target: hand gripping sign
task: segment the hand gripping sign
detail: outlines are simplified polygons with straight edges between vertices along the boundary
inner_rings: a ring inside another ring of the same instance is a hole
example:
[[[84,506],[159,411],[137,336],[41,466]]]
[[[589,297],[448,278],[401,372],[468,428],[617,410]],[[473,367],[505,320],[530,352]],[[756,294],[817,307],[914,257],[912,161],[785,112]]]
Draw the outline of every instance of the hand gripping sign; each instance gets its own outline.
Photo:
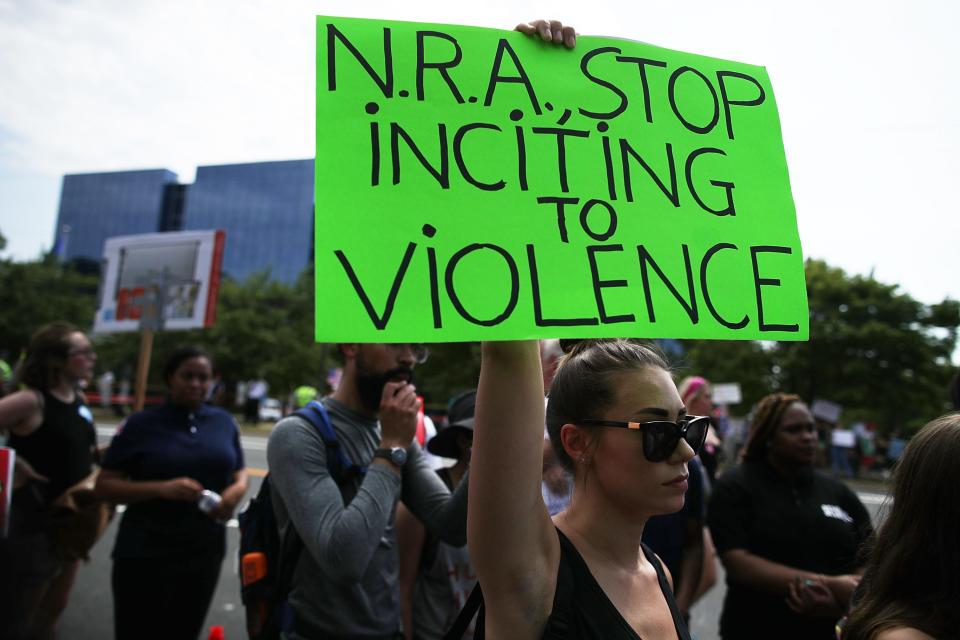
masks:
[[[624,336],[737,339],[805,340],[809,335],[802,255],[774,96],[765,69],[619,39],[579,37],[575,50],[566,50],[517,33],[483,28],[317,17],[316,338],[321,341],[429,341]]]

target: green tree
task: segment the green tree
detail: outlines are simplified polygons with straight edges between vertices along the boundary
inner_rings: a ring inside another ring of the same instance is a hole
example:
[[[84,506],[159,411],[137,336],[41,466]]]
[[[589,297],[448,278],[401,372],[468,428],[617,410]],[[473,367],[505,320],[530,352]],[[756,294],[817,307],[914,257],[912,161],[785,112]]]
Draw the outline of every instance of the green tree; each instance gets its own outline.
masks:
[[[686,375],[700,375],[715,383],[739,382],[742,393],[742,402],[730,407],[731,412],[739,415],[746,414],[757,401],[776,387],[777,381],[774,372],[774,354],[769,345],[755,341],[723,341],[698,340],[684,342],[687,350],[685,361],[680,364],[676,372],[678,384]]]
[[[0,346],[0,350],[6,350],[14,358],[26,347],[33,332],[45,323],[59,320],[71,322],[84,330],[89,330],[94,318],[98,280],[97,276],[81,273],[60,265],[49,257],[39,261],[23,262],[0,260]]]
[[[881,283],[870,276],[850,275],[821,261],[809,260],[806,265],[807,286],[810,303],[810,341],[805,343],[779,343],[776,348],[776,361],[780,386],[808,398],[825,398],[844,405],[846,420],[867,420],[888,428],[918,426],[947,409],[947,388],[951,373],[950,358],[956,346],[957,329],[960,324],[960,303],[949,299],[934,305],[925,305],[898,290],[898,286]]]
[[[739,381],[744,391],[744,402],[734,410],[742,414],[764,394],[779,390],[797,393],[809,401],[820,398],[844,405],[843,422],[862,420],[876,423],[884,429],[915,428],[947,409],[947,389],[952,369],[949,359],[957,346],[957,333],[960,322],[960,303],[949,299],[935,305],[925,305],[898,290],[898,286],[881,283],[870,276],[850,275],[819,260],[808,260],[805,266],[810,313],[810,341],[802,342],[760,343],[756,342],[688,341],[687,363],[689,371],[700,374],[716,382]]]
[[[475,388],[478,382],[480,363],[480,345],[474,341],[464,343],[442,343],[429,345],[430,355],[426,363],[417,368],[415,383],[424,396],[427,406],[432,409],[445,409],[447,403],[451,397],[459,392]]]

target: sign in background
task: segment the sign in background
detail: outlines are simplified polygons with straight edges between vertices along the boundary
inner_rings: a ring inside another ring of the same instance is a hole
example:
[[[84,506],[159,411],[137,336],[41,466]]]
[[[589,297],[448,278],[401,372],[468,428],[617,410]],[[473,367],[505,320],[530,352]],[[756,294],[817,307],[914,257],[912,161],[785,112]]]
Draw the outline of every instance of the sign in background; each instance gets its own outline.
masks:
[[[181,330],[209,327],[214,324],[225,235],[223,230],[155,233],[112,237],[105,242],[103,275],[100,290],[100,298],[93,331],[97,333],[139,331],[144,320],[152,317],[152,329]]]
[[[819,398],[815,398],[810,408],[814,417],[819,418],[831,424],[838,424],[843,409],[842,405]]]
[[[617,336],[800,340],[808,338],[807,309],[802,256],[774,96],[764,68],[678,52],[627,40],[581,37],[572,51],[516,33],[482,28],[317,17],[316,338],[320,341],[430,341]]]
[[[712,385],[712,401],[717,405],[734,405],[739,404],[742,400],[742,393],[740,383],[732,382],[734,383],[721,383]]]

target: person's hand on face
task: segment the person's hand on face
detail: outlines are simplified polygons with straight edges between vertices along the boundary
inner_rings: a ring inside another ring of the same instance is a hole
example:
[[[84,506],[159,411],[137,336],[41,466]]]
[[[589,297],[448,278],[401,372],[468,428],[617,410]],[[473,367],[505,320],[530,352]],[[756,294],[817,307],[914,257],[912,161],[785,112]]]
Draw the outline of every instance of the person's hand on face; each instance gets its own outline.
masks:
[[[386,447],[408,447],[416,434],[417,419],[420,403],[414,385],[403,381],[386,382],[383,390],[379,414],[382,433],[381,446]]]
[[[571,49],[575,47],[576,41],[576,33],[573,27],[569,26],[564,26],[560,21],[554,20],[537,20],[533,22],[518,24],[515,30],[533,37],[537,37],[546,42],[551,42],[555,44],[564,46]]]

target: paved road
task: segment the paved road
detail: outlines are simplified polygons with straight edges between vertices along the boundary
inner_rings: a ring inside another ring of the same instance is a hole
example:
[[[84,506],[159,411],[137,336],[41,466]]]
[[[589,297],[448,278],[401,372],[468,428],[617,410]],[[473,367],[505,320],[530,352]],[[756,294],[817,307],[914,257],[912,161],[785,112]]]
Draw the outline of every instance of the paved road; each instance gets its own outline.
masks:
[[[110,558],[119,518],[114,518],[104,537],[92,551],[90,562],[81,567],[72,597],[61,623],[60,640],[108,640],[113,638],[113,605],[110,582],[111,563]],[[242,640],[246,638],[243,607],[240,600],[239,581],[237,567],[237,552],[239,535],[236,522],[232,520],[227,529],[227,554],[222,567],[220,581],[206,621],[207,628],[215,624],[224,626],[226,640]],[[261,480],[256,471],[266,469],[266,439],[258,437],[243,437],[242,444],[247,464],[252,471],[248,497],[255,495],[259,489]],[[112,432],[112,428],[102,427],[97,429],[100,442],[107,442]]]
[[[116,533],[117,517],[91,554],[91,561],[81,568],[71,600],[62,620],[60,639],[65,640],[108,640],[113,637],[112,618],[113,613],[110,583],[110,553]],[[243,607],[240,600],[237,561],[238,532],[235,521],[228,526],[228,550],[222,569],[220,582],[206,622],[207,626],[217,624],[224,625],[226,640],[242,640],[246,638]],[[725,590],[722,566],[718,585],[692,609],[691,627],[699,640],[717,640],[717,627]],[[254,495],[260,486],[262,470],[266,469],[265,439],[260,437],[243,437],[242,442],[248,467],[252,469],[251,488],[248,497]],[[858,493],[875,520],[883,496],[875,493]],[[111,428],[103,427],[98,430],[101,441],[106,441],[112,432]]]

